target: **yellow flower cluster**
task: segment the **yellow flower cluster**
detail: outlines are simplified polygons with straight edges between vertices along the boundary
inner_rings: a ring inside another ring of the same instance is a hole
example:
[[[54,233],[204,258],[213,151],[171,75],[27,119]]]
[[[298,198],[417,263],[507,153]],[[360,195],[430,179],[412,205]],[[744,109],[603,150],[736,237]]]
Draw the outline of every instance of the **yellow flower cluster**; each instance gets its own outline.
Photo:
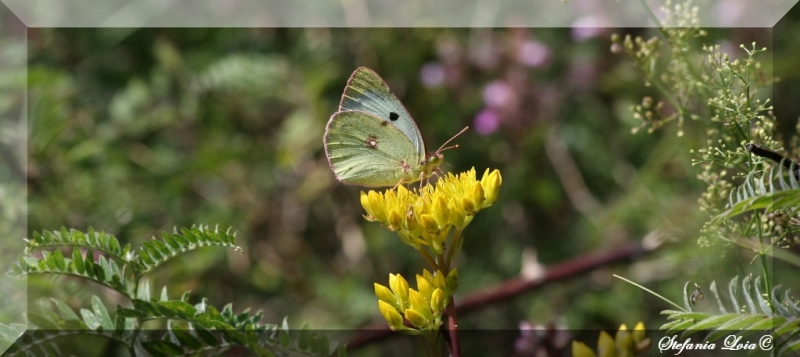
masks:
[[[442,315],[452,293],[456,288],[458,277],[457,269],[452,269],[446,277],[441,271],[437,271],[435,275],[427,270],[423,270],[423,275],[416,274],[417,290],[410,288],[408,283],[401,275],[389,274],[389,288],[375,282],[374,286],[376,295],[379,299],[379,309],[392,330],[413,334],[417,334],[423,331],[437,330],[442,322]],[[404,325],[404,318],[414,327],[410,328]]]
[[[492,205],[498,197],[502,179],[499,170],[490,172],[488,168],[478,182],[474,168],[468,171],[457,175],[450,173],[438,180],[435,185],[428,185],[418,190],[409,190],[401,185],[395,189],[380,193],[372,190],[367,193],[361,192],[361,203],[366,212],[365,218],[369,221],[378,221],[391,230],[397,232],[402,240],[407,244],[418,250],[423,246],[428,247],[437,254],[442,254],[447,237],[453,227],[458,233],[470,223],[477,212]]]
[[[625,356],[630,357],[640,355],[649,348],[651,343],[650,339],[646,337],[644,324],[640,322],[629,332],[625,323],[621,325],[614,338],[604,331],[601,331],[597,345],[598,353],[596,353],[582,342],[576,341],[572,341],[572,355],[576,357],[610,357]]]

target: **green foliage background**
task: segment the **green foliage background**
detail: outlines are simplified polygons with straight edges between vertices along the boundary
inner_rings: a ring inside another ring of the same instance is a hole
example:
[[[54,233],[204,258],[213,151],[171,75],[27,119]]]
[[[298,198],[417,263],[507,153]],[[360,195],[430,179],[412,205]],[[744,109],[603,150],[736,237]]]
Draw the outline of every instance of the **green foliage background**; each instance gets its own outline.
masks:
[[[325,124],[335,110],[349,74],[358,66],[368,66],[381,74],[416,119],[430,150],[473,121],[486,106],[487,87],[503,81],[510,96],[496,109],[500,127],[485,136],[473,129],[455,140],[460,148],[446,152],[444,171],[500,168],[504,181],[500,200],[471,223],[460,262],[461,295],[493,286],[520,273],[524,257],[535,251],[539,264],[550,265],[589,252],[657,236],[668,241],[662,249],[638,261],[607,268],[518,297],[503,306],[491,306],[460,318],[463,329],[516,329],[522,319],[541,324],[552,321],[570,329],[609,329],[643,320],[650,329],[663,324],[663,302],[611,277],[611,273],[621,274],[677,300],[687,279],[706,284],[757,271],[742,250],[698,249],[695,240],[706,217],[696,206],[703,188],[688,152],[703,142],[704,129],[688,121],[681,138],[671,126],[653,134],[629,132],[638,124],[627,108],[655,90],[645,86],[630,61],[609,51],[611,33],[653,35],[652,30],[601,30],[586,38],[571,29],[28,29],[28,230],[93,227],[113,234],[124,243],[136,243],[177,227],[205,224],[234,227],[243,256],[232,250],[205,248],[163,266],[152,282],[155,289],[167,283],[173,293],[189,290],[219,306],[232,301],[235,309],[264,309],[266,321],[308,321],[315,329],[355,329],[380,322],[372,282],[386,283],[389,272],[412,276],[420,271],[424,263],[392,234],[362,219],[358,188],[338,184],[328,167],[321,142]],[[800,68],[793,64],[799,54],[796,8],[773,31],[754,29],[717,29],[701,41],[729,45],[731,55],[745,56],[737,45],[754,41],[768,46],[773,60],[763,59],[766,69],[783,79],[776,87],[775,106],[785,134],[793,132],[799,110],[793,107]],[[30,300],[48,292],[78,306],[87,292],[73,280],[73,289],[53,289],[53,280],[29,279]],[[546,47],[548,59],[541,65],[526,65],[522,53],[532,40]],[[424,67],[443,70],[446,79],[436,86],[425,85]],[[587,195],[570,200],[570,194],[585,184]],[[121,297],[104,296],[110,307]]]

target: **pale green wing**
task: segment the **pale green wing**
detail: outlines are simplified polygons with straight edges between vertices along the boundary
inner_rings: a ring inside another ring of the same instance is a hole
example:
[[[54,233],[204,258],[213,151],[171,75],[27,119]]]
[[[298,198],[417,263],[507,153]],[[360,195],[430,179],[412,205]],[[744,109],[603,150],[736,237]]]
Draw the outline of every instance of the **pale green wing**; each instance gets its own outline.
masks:
[[[344,111],[335,113],[328,122],[324,138],[325,150],[329,163],[337,179],[345,183],[371,187],[379,187],[394,186],[401,182],[414,182],[419,180],[421,165],[424,156],[418,155],[413,144],[402,131],[385,120],[366,112],[358,111]]]
[[[400,101],[391,91],[383,79],[374,71],[365,67],[359,67],[353,73],[349,79],[341,100],[339,111],[363,111],[388,121],[402,131],[412,144],[419,156],[425,156],[425,144],[416,123]]]

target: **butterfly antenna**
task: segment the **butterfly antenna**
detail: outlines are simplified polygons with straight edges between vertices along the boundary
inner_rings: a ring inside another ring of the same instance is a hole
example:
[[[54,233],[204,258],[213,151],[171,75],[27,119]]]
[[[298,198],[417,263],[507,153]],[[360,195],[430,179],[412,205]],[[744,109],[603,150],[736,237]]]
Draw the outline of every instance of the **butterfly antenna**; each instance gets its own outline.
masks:
[[[458,147],[458,145],[455,145],[448,147],[445,148],[446,145],[464,132],[469,129],[469,126],[467,126],[444,143],[436,152],[441,152],[445,150]]]

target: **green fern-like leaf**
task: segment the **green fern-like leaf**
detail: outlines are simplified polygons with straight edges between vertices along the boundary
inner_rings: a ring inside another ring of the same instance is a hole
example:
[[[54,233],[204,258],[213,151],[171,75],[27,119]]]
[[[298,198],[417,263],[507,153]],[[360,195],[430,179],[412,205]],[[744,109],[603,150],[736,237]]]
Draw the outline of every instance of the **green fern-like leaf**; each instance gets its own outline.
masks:
[[[251,314],[246,310],[239,314],[235,314],[231,304],[226,305],[221,311],[203,303],[194,306],[180,300],[162,301],[150,301],[134,300],[134,309],[125,309],[124,315],[129,316],[144,312],[146,316],[136,315],[143,320],[168,319],[168,331],[158,340],[142,342],[143,348],[153,355],[173,355],[178,352],[175,347],[181,348],[181,354],[192,354],[207,350],[223,351],[234,346],[244,346],[259,355],[268,356],[274,353],[297,353],[316,356],[328,356],[337,351],[338,344],[329,342],[327,338],[302,328],[296,337],[292,337],[286,318],[281,326],[259,323],[263,315],[261,311]]]
[[[155,239],[145,242],[138,250],[138,255],[132,254],[131,245],[121,247],[116,237],[102,232],[97,232],[92,229],[85,233],[73,229],[69,230],[34,232],[32,239],[27,239],[26,254],[20,256],[18,264],[10,270],[9,275],[20,277],[30,274],[59,274],[76,276],[91,280],[113,289],[130,298],[149,299],[149,291],[139,291],[142,287],[141,280],[144,275],[179,254],[203,247],[213,246],[230,247],[241,252],[241,248],[235,245],[235,233],[230,229],[221,232],[217,227],[213,230],[204,225],[164,234],[161,239]],[[61,251],[65,249],[72,249],[68,255]],[[32,254],[39,251],[40,257]]]
[[[760,209],[764,209],[768,211],[785,210],[796,210],[800,205],[800,189],[793,189],[791,190],[779,191],[772,193],[768,193],[760,195],[748,196],[736,200],[734,205],[729,209],[713,218],[711,223],[718,223],[722,220],[729,219],[744,213]]]
[[[134,291],[135,286],[132,282],[137,280],[135,269],[129,262],[130,257],[126,252],[130,252],[130,245],[121,248],[116,237],[102,232],[97,232],[90,228],[87,233],[72,229],[68,230],[62,227],[60,231],[52,231],[34,232],[32,239],[24,239],[27,243],[26,254],[20,256],[18,264],[8,273],[12,276],[20,277],[30,274],[40,274],[47,273],[77,276],[97,282],[130,297]],[[33,255],[39,251],[40,257]],[[86,251],[84,257],[82,250]],[[68,254],[63,253],[68,250]]]
[[[280,325],[262,324],[263,312],[250,313],[249,309],[236,314],[231,303],[218,310],[204,298],[197,304],[190,304],[188,290],[177,300],[171,300],[166,286],[157,295],[153,292],[146,274],[178,254],[209,246],[231,247],[241,252],[241,248],[235,245],[235,233],[230,229],[224,231],[198,226],[174,232],[146,242],[136,251],[129,244],[121,248],[116,238],[102,232],[69,230],[35,232],[18,264],[12,271],[11,275],[45,274],[72,275],[92,280],[118,291],[130,299],[131,303],[128,307],[118,306],[112,313],[97,296],[86,297],[90,304],[75,311],[65,302],[56,298],[41,301],[25,315],[27,324],[38,330],[23,335],[24,326],[0,324],[0,346],[12,346],[12,355],[62,355],[58,341],[76,342],[69,336],[84,335],[95,335],[116,340],[124,344],[137,355],[167,356],[221,353],[235,346],[246,347],[260,356],[297,355],[329,356],[338,350],[341,357],[345,354],[344,348],[328,341],[326,337],[310,332],[306,325],[298,334],[290,333],[287,321]],[[143,323],[151,320],[166,320],[168,330],[159,339],[139,332]],[[11,344],[22,333],[21,341]]]
[[[6,352],[10,356],[46,355],[41,351],[50,351],[54,355],[62,355],[59,350],[60,342],[71,340],[78,336],[93,335],[114,339],[126,344],[130,344],[135,336],[134,332],[138,325],[135,320],[120,314],[112,317],[98,296],[91,296],[91,309],[80,309],[80,316],[63,301],[59,299],[40,300],[27,314],[27,326],[47,332],[34,330],[20,339]],[[0,337],[5,339],[9,334],[7,326],[0,326]],[[22,333],[28,328],[24,325],[19,325],[17,329],[11,331]]]
[[[800,185],[792,170],[784,170],[783,164],[771,168],[768,174],[756,177],[755,172],[750,173],[746,178],[744,183],[730,192],[729,197],[729,209],[715,217],[711,222],[717,224],[723,220],[732,218],[738,215],[755,210],[764,209],[768,211],[785,210],[796,211],[800,204]]]
[[[138,256],[135,261],[142,274],[146,274],[177,255],[186,252],[203,247],[216,246],[233,248],[241,252],[241,248],[235,244],[235,233],[230,228],[222,232],[217,226],[213,230],[206,226],[197,226],[190,229],[183,228],[179,233],[177,229],[172,233],[162,233],[161,240],[154,238],[152,240],[144,242],[138,252]]]
[[[85,258],[81,255],[80,247],[75,246],[67,258],[58,247],[51,251],[41,250],[41,257],[26,255],[20,257],[18,265],[9,274],[13,276],[20,277],[31,274],[59,274],[75,276],[88,279],[113,289],[127,296],[131,296],[134,290],[134,286],[132,282],[135,278],[128,265],[123,264],[121,268],[117,262],[100,255],[96,261],[91,250],[87,250]]]
[[[720,339],[735,331],[741,336],[756,332],[769,330],[777,337],[785,337],[785,346],[794,346],[799,339],[800,329],[800,312],[795,299],[790,296],[788,289],[783,295],[782,301],[778,299],[778,286],[772,289],[771,302],[762,297],[760,290],[761,280],[757,277],[751,284],[751,278],[748,276],[741,280],[741,290],[739,290],[739,278],[735,277],[728,283],[730,296],[723,298],[716,287],[716,282],[712,283],[710,290],[714,297],[720,311],[720,315],[688,311],[665,310],[661,313],[668,316],[669,321],[660,327],[670,334],[680,333],[683,338],[699,331],[710,331],[704,340],[710,342]],[[744,306],[740,305],[738,296],[744,298]],[[730,302],[730,310],[725,305],[725,301]],[[689,293],[684,290],[684,296]],[[783,347],[775,345],[778,349]],[[689,297],[685,296],[687,302]]]
[[[123,261],[122,253],[127,247],[121,247],[117,238],[102,231],[96,232],[91,226],[86,233],[73,229],[67,230],[64,226],[58,231],[43,231],[42,233],[34,232],[32,239],[25,239],[28,245],[27,249],[56,248],[54,247],[74,246],[85,247],[105,253],[110,256],[116,257]]]

